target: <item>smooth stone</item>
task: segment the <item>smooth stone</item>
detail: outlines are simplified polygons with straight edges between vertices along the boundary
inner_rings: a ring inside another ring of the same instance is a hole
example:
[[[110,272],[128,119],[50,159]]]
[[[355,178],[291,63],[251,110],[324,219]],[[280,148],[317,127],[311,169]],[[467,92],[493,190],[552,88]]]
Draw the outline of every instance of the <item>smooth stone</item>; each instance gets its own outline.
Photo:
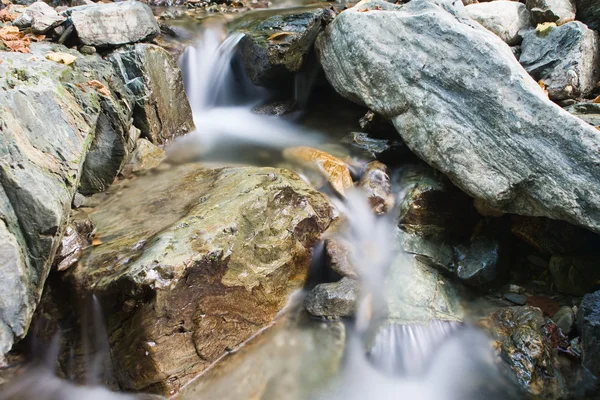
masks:
[[[40,34],[44,34],[52,28],[65,20],[65,17],[61,16],[51,7],[43,1],[37,1],[29,6],[12,24],[22,29],[31,27],[33,33]]]
[[[546,33],[541,33],[536,30],[530,30],[523,34],[523,41],[519,61],[535,80],[543,82],[550,98],[554,100],[561,100],[587,96],[595,89],[600,78],[600,71],[599,38],[598,33],[590,29],[582,23],[574,21],[549,29]]]
[[[530,27],[530,15],[524,4],[515,1],[501,0],[488,2],[468,5],[465,9],[470,17],[498,36],[509,45],[516,45],[520,43],[522,39],[519,32],[524,29]]]
[[[583,365],[591,371],[596,377],[600,376],[600,291],[595,292],[584,296],[578,310],[577,319],[577,326],[581,337],[583,356],[582,361]]]
[[[527,296],[517,293],[505,293],[503,296],[505,299],[517,305],[521,306],[526,304],[527,300]]]
[[[347,277],[357,279],[358,277],[357,271],[351,262],[351,245],[342,238],[337,237],[333,238],[325,239],[325,247],[329,260],[329,265],[331,269],[343,277]]]
[[[305,298],[304,305],[306,309],[311,315],[328,319],[335,319],[353,316],[355,312],[358,294],[358,281],[344,276],[340,281],[329,283],[322,283],[314,287]]]
[[[327,78],[338,93],[391,120],[405,143],[414,153],[450,178],[453,183],[472,197],[499,211],[524,215],[542,216],[567,221],[600,233],[600,193],[592,188],[600,187],[600,174],[594,173],[600,163],[600,137],[597,130],[552,103],[541,88],[516,61],[508,45],[466,16],[462,4],[445,2],[440,5],[428,0],[414,0],[402,5],[375,0],[361,3],[339,14],[316,40],[317,53]],[[489,79],[495,76],[505,76],[511,79]]]
[[[552,319],[565,335],[569,334],[575,322],[575,314],[572,308],[567,306],[562,306],[559,310],[552,318]]]
[[[69,16],[81,44],[101,47],[112,46],[134,43],[155,37],[160,33],[159,27],[149,6],[139,1],[125,1],[116,3],[104,3],[74,7],[66,10],[65,14]]]
[[[395,200],[392,192],[388,168],[383,163],[376,161],[372,161],[367,164],[358,185],[358,186],[366,195],[373,212],[377,215],[382,215],[391,210],[394,206]]]
[[[499,284],[506,277],[508,270],[506,261],[503,256],[503,252],[500,243],[496,240],[482,236],[478,236],[472,240],[468,248],[458,257],[456,273],[459,279],[467,285],[479,288],[487,288]]]

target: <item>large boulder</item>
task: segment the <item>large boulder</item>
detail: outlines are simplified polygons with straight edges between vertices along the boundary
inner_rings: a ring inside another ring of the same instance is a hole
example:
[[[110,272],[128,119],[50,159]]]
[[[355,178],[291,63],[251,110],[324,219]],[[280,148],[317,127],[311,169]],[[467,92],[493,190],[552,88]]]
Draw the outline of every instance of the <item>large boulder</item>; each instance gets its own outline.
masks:
[[[600,136],[597,130],[550,102],[540,87],[517,62],[509,46],[466,16],[462,4],[441,1],[439,5],[427,0],[415,0],[403,5],[375,0],[361,3],[341,13],[317,39],[317,51],[328,80],[341,95],[366,106],[391,120],[409,148],[432,166],[445,174],[461,189],[494,209],[512,213],[562,219],[600,233],[600,194],[595,188],[599,186]]]
[[[583,350],[583,365],[591,371],[595,376],[600,376],[600,290],[583,297],[577,316],[577,323],[581,338]]]
[[[589,27],[596,30],[600,29],[600,3],[595,0],[576,0],[576,19],[582,21]]]
[[[3,222],[0,226],[0,246],[4,257],[0,269],[3,279],[0,288],[0,357],[9,350],[14,340],[21,338],[26,332],[62,234],[72,201],[82,175],[85,157],[98,129],[97,121],[106,111],[102,104],[109,104],[117,109],[121,106],[115,95],[119,89],[116,83],[110,96],[102,95],[87,85],[92,72],[108,87],[112,77],[112,65],[97,56],[78,60],[69,66],[46,59],[46,55],[54,51],[70,52],[67,48],[41,43],[33,43],[28,54],[0,52],[0,171],[0,214]]]
[[[256,85],[269,87],[277,89],[301,70],[305,60],[312,49],[315,40],[323,25],[330,17],[329,11],[322,8],[300,12],[295,10],[284,12],[278,12],[275,16],[270,12],[262,19],[257,19],[254,15],[252,20],[240,22],[236,29],[245,33],[239,44],[242,59],[249,77]]]
[[[227,351],[234,348],[271,323],[276,314],[286,303],[289,294],[303,286],[310,264],[312,246],[334,218],[334,211],[324,196],[310,187],[295,173],[283,169],[244,167],[215,169],[187,164],[129,181],[110,189],[108,199],[98,205],[91,215],[100,242],[80,263],[67,271],[67,280],[79,296],[94,293],[102,303],[107,319],[107,329],[117,378],[122,389],[167,393],[175,391]]]
[[[530,15],[524,4],[518,2],[506,0],[499,0],[490,2],[473,4],[469,5],[465,8],[469,16],[478,22],[486,28],[497,35],[503,40],[510,45],[515,45],[519,44],[521,40],[520,31],[530,26]]]
[[[543,81],[550,98],[554,100],[560,100],[588,95],[595,89],[600,76],[600,41],[597,32],[590,29],[580,22],[570,22],[558,27],[550,28],[549,31],[539,32],[535,30],[531,30],[524,34],[519,61],[534,79]]]
[[[69,16],[80,41],[85,45],[104,47],[109,46],[115,46],[137,42],[154,37],[161,32],[149,6],[141,2],[131,0],[117,3],[103,3],[74,7],[66,10],[65,14]]]
[[[162,144],[175,137],[186,133],[194,129],[194,125],[191,110],[183,85],[181,72],[172,56],[165,50],[158,46],[150,44],[137,44],[132,46],[122,48],[112,53],[110,58],[118,74],[135,96],[134,121],[135,125],[142,131],[142,135],[155,144]]]

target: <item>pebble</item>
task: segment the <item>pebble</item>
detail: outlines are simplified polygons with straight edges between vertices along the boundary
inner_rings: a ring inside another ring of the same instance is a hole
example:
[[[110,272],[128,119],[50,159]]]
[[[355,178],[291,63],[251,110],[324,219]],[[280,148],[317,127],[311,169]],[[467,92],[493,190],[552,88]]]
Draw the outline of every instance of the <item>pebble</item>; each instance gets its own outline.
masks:
[[[505,293],[503,296],[505,299],[517,305],[521,306],[526,304],[527,300],[527,296],[517,293]]]

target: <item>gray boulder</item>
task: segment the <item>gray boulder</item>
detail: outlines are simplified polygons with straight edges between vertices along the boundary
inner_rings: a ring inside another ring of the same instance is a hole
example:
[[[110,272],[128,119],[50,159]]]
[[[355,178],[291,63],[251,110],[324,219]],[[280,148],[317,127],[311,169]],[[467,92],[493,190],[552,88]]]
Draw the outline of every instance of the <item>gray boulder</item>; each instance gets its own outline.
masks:
[[[323,283],[318,285],[310,291],[305,299],[304,304],[305,308],[311,315],[331,319],[353,316],[355,312],[358,293],[358,282],[347,277],[343,277],[340,281],[331,283]]]
[[[23,14],[16,19],[13,24],[21,29],[31,27],[34,33],[42,34],[46,33],[49,29],[65,20],[65,17],[61,16],[51,7],[43,1],[37,1],[28,7]]]
[[[574,20],[576,12],[575,0],[527,0],[526,5],[531,14],[532,18],[535,23],[554,22],[560,25]]]
[[[70,18],[80,41],[85,45],[98,46],[114,46],[137,42],[154,37],[161,32],[150,8],[144,3],[137,1],[125,1],[116,3],[104,3],[74,7],[64,11]]]
[[[543,33],[531,30],[524,34],[519,61],[535,80],[543,80],[550,99],[557,100],[586,96],[595,88],[600,77],[600,69],[599,40],[598,33],[588,28],[581,22],[570,22],[561,26],[552,28],[547,32]]]
[[[576,19],[581,21],[585,23],[589,28],[596,30],[600,29],[600,3],[596,0],[576,0]]]
[[[465,8],[469,16],[489,30],[497,35],[504,41],[510,45],[516,45],[521,42],[521,37],[519,33],[522,30],[530,27],[530,15],[524,4],[518,2],[506,0],[499,0],[490,2],[473,4],[469,5]]]
[[[194,129],[194,125],[191,110],[183,85],[181,72],[172,56],[165,50],[158,46],[150,44],[137,44],[114,51],[110,57],[116,71],[135,97],[134,118],[134,123],[141,131],[143,136],[155,144],[162,144],[175,137],[186,133]]]
[[[584,296],[578,311],[577,320],[578,329],[581,336],[583,351],[583,365],[591,371],[595,376],[600,376],[600,291],[595,292]]]
[[[52,51],[70,52],[65,48],[42,43],[32,43],[31,54],[0,52],[0,179],[0,214],[3,222],[0,226],[0,245],[3,256],[0,272],[3,278],[0,287],[0,353],[4,354],[11,346],[14,340],[22,338],[26,332],[61,237],[73,197],[78,186],[85,157],[96,130],[95,122],[103,112],[99,104],[100,95],[94,90],[85,87],[90,71],[112,70],[110,63],[96,57],[88,63],[67,66],[46,59],[45,55]],[[32,62],[30,56],[36,57],[38,61]]]
[[[462,4],[442,2],[443,7],[426,0],[414,0],[402,6],[375,0],[362,3],[339,14],[317,39],[317,51],[328,80],[342,96],[362,104],[390,119],[409,148],[432,166],[445,174],[459,187],[473,197],[495,209],[518,214],[543,216],[569,221],[600,233],[600,194],[595,188],[599,187],[600,139],[597,130],[550,102],[540,87],[516,61],[509,46],[466,16]]]

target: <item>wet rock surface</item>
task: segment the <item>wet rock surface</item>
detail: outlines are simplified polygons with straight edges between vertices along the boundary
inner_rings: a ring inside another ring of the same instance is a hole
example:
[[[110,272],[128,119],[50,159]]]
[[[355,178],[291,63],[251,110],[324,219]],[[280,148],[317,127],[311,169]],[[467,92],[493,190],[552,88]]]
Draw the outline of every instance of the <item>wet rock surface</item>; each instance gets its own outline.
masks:
[[[592,29],[598,30],[600,27],[600,4],[594,0],[576,0],[576,11],[577,9],[576,18],[583,22],[587,25]]]
[[[373,161],[367,164],[360,180],[358,186],[366,195],[374,213],[377,215],[383,215],[392,209],[395,203],[394,196],[392,192],[388,168],[380,162],[376,161]]]
[[[559,25],[575,20],[576,8],[575,0],[527,0],[526,4],[533,20],[537,24],[547,22],[553,22]]]
[[[470,286],[485,288],[499,283],[506,278],[508,269],[507,260],[503,258],[503,249],[498,241],[484,236],[480,236],[472,240],[469,247],[463,253],[459,255],[457,262],[457,276],[461,281]]]
[[[596,217],[600,204],[600,197],[588,188],[598,186],[597,176],[592,172],[599,161],[596,149],[600,143],[596,130],[561,110],[548,100],[539,86],[521,67],[506,44],[490,32],[478,27],[465,17],[462,6],[449,6],[445,9],[426,0],[413,1],[404,5],[395,5],[377,1],[362,3],[357,7],[342,12],[317,39],[318,55],[328,80],[340,94],[391,119],[407,146],[420,157],[449,177],[452,182],[469,194],[498,210],[517,214],[545,216],[568,221],[598,232],[600,228]],[[514,78],[510,80],[489,80],[488,76],[497,76],[499,71]],[[381,32],[398,31],[397,37],[411,39],[389,40]],[[479,58],[477,73],[473,73],[473,58]],[[445,36],[445,41],[432,39],[437,35]],[[485,110],[480,113],[472,113],[473,109]],[[385,55],[395,53],[393,60]],[[545,132],[542,140],[537,133]]]
[[[304,305],[306,309],[311,315],[328,319],[336,319],[355,315],[356,304],[358,295],[358,281],[344,276],[340,281],[331,283],[322,283],[318,285],[309,292],[305,300]]]
[[[135,97],[134,123],[142,132],[143,136],[155,144],[161,144],[173,138],[194,130],[194,125],[191,110],[184,90],[181,72],[172,56],[165,50],[155,45],[149,44],[138,44],[120,49],[111,55],[111,60],[117,72],[122,78]]]
[[[108,331],[118,380],[122,388],[165,393],[178,388],[217,359],[227,350],[235,347],[272,322],[273,317],[285,304],[289,294],[303,285],[309,266],[312,246],[334,218],[333,211],[324,196],[309,187],[294,173],[280,169],[247,167],[211,169],[195,165],[186,165],[166,171],[158,177],[150,176],[131,181],[128,188],[99,206],[99,211],[90,214],[102,244],[95,247],[69,274],[74,290],[81,295],[93,290],[103,303],[108,319]],[[144,193],[144,197],[128,196],[127,193]]]
[[[519,32],[524,29],[530,27],[530,14],[524,4],[518,2],[505,0],[499,0],[484,3],[472,4],[466,7],[467,14],[473,19],[498,36],[509,45],[516,45],[520,43],[522,38]]]
[[[329,10],[321,9],[298,12],[280,13],[261,20],[254,20],[247,23],[242,22],[236,29],[246,34],[240,43],[240,51],[244,65],[249,77],[256,85],[277,88],[291,78],[300,71],[308,54],[312,50],[314,41],[325,23],[331,18]]]
[[[524,34],[519,61],[534,79],[543,81],[551,99],[556,100],[586,96],[595,88],[599,78],[600,69],[599,42],[598,33],[586,27],[583,23],[574,21],[557,27],[550,28],[546,33],[531,30]]]

